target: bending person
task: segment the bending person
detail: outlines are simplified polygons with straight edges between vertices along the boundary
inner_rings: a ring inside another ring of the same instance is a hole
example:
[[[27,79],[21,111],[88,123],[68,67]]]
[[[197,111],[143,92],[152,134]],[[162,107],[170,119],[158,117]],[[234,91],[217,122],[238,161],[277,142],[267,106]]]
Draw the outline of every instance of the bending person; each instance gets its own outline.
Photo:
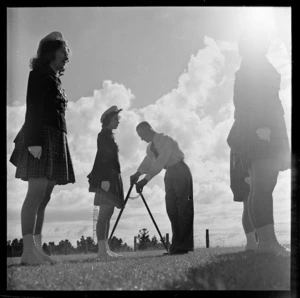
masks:
[[[43,264],[47,261],[54,264],[54,260],[44,253],[42,247],[42,231],[46,206],[50,200],[51,194],[55,185],[61,185],[75,182],[75,178],[67,140],[67,129],[65,115],[67,100],[59,78],[65,70],[65,65],[69,60],[69,48],[63,38],[62,34],[58,32],[52,32],[40,41],[37,56],[31,60],[31,70],[29,76],[27,92],[25,123],[14,141],[15,147],[10,160],[16,167],[16,177],[28,182],[28,190],[21,211],[21,222],[23,241],[23,253],[21,257],[21,263],[31,265]]]
[[[122,208],[124,204],[124,196],[120,165],[118,155],[119,150],[114,138],[112,131],[118,128],[120,117],[118,112],[122,111],[115,106],[113,106],[106,110],[101,117],[102,129],[98,135],[97,142],[97,151],[93,167],[91,173],[87,176],[89,180],[89,192],[95,192],[94,203],[95,206],[100,206],[96,228],[96,232],[98,243],[98,258],[109,256],[116,257],[119,255],[110,250],[108,242],[108,237],[110,224],[110,220],[113,214],[115,207]]]
[[[193,189],[192,176],[189,168],[184,161],[184,154],[179,148],[177,142],[170,137],[164,134],[155,132],[148,122],[142,122],[137,125],[136,129],[137,133],[141,139],[149,144],[146,151],[146,156],[135,173],[130,178],[131,185],[137,182],[136,187],[137,192],[141,192],[144,186],[156,175],[161,172],[162,169],[166,169],[165,178],[164,177],[166,195],[165,196],[166,207],[167,213],[171,223],[172,231],[172,243],[170,247],[169,254],[184,254],[194,250],[193,227],[194,212],[193,199]],[[143,174],[147,175],[137,183],[139,178]]]
[[[245,195],[242,199],[248,208],[248,214],[252,227],[251,231],[256,232],[258,239],[257,252],[273,252],[277,254],[284,254],[288,251],[279,244],[274,229],[273,198],[272,194],[277,183],[279,172],[289,169],[291,156],[284,115],[284,111],[279,97],[280,81],[280,75],[266,57],[269,46],[268,38],[262,30],[258,32],[245,31],[239,41],[239,52],[242,57],[240,68],[237,72],[235,78],[233,99],[235,108],[235,121],[228,136],[227,141],[234,155],[240,158],[242,170],[235,166],[231,167],[231,178],[240,177],[236,180],[232,179],[231,184],[235,192],[241,192],[244,184],[236,181],[243,181],[249,176],[250,182],[249,196]],[[239,171],[241,175],[236,172],[234,175],[233,171]]]

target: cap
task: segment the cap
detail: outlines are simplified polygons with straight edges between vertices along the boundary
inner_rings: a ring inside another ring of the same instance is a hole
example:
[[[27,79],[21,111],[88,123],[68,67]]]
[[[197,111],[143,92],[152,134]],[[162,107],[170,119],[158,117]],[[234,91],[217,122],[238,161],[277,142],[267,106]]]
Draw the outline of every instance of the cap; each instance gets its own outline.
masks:
[[[122,109],[118,109],[118,107],[114,105],[115,106],[112,106],[103,113],[100,119],[100,120],[102,124],[104,120],[107,116],[109,114],[113,112],[120,113],[118,112],[122,111]]]

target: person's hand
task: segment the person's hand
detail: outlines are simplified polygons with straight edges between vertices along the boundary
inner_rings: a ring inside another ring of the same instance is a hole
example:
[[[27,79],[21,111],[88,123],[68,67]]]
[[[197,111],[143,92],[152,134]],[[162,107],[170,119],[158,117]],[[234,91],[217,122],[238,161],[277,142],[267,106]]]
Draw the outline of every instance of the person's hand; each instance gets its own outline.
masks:
[[[101,187],[104,191],[108,191],[110,187],[110,185],[109,181],[102,181],[101,186]]]
[[[131,185],[135,184],[138,180],[140,176],[140,174],[141,173],[137,172],[136,173],[130,176],[130,183]]]
[[[256,133],[259,138],[259,139],[267,141],[270,141],[270,136],[271,132],[270,128],[266,127],[262,127],[264,128],[260,128],[256,130]]]
[[[251,178],[249,177],[247,177],[243,180],[249,185],[251,185]]]
[[[137,183],[136,186],[136,191],[137,193],[141,193],[143,189],[143,188],[147,183],[148,181],[145,179],[143,179]]]
[[[40,146],[29,146],[28,149],[28,151],[32,154],[34,158],[36,158],[40,159],[40,158],[42,154],[42,147]]]

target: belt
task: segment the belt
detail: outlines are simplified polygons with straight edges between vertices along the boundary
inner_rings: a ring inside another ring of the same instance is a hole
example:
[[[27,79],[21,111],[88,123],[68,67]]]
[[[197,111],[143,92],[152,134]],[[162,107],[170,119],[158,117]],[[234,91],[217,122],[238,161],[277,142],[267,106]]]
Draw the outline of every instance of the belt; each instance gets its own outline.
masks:
[[[169,169],[174,166],[180,163],[184,163],[184,162],[183,158],[182,160],[176,162],[172,164],[167,167],[165,165],[164,169],[167,169],[165,170]]]

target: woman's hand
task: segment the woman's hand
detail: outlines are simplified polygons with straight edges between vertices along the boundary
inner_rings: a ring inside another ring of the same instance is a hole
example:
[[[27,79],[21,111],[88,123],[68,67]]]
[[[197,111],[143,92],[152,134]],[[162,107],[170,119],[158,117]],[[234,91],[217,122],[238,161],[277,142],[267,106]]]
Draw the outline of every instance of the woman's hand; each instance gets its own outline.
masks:
[[[110,187],[110,185],[109,181],[102,181],[101,186],[101,187],[104,191],[108,191]]]
[[[36,158],[40,159],[40,158],[42,154],[42,147],[40,146],[29,146],[28,149],[28,151],[32,154],[34,158]]]
[[[270,141],[270,136],[271,132],[270,128],[266,127],[262,127],[264,128],[260,128],[256,130],[256,133],[259,138],[259,139],[267,141]]]
[[[244,180],[247,184],[251,186],[251,178],[250,177],[246,177]]]

